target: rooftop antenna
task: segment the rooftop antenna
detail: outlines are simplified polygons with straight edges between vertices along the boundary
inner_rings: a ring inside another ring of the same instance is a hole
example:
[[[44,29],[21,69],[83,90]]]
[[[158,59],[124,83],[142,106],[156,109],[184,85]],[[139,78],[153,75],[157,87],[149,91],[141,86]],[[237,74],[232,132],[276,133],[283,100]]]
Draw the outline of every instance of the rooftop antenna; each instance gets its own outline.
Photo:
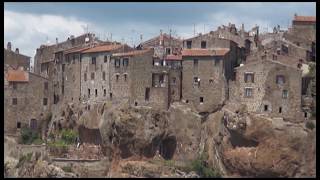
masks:
[[[204,29],[203,34],[205,34],[205,23],[204,25]]]
[[[47,35],[46,37],[46,42],[47,46],[49,44],[49,40]]]

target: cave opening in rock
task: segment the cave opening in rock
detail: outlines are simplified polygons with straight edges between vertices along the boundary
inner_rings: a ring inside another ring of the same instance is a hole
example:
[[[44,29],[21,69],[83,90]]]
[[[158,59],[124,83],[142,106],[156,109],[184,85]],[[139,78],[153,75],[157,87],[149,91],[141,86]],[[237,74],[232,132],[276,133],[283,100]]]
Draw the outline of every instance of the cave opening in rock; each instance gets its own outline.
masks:
[[[176,149],[177,144],[176,139],[176,137],[175,136],[171,136],[166,138],[160,143],[159,150],[159,152],[162,157],[167,160],[172,159]]]
[[[242,136],[241,134],[234,131],[230,131],[230,141],[233,147],[257,147],[258,145],[260,143],[256,141],[251,139],[248,139]]]

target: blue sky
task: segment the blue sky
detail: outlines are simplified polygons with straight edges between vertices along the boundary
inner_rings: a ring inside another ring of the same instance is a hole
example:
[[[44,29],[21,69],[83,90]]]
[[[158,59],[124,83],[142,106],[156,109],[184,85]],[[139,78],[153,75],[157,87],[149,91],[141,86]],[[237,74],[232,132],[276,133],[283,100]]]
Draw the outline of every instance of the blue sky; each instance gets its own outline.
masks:
[[[4,33],[5,47],[8,41],[12,42],[14,48],[18,47],[21,53],[34,57],[36,48],[42,44],[55,42],[56,36],[61,41],[66,40],[68,36],[73,35],[77,36],[85,32],[85,26],[88,26],[89,31],[93,32],[103,40],[110,39],[112,34],[112,40],[123,41],[131,45],[139,43],[140,34],[144,35],[142,40],[146,40],[154,36],[158,35],[161,28],[165,33],[172,29],[173,34],[182,38],[188,38],[194,35],[194,24],[196,28],[196,33],[206,33],[215,29],[222,24],[226,25],[230,22],[235,23],[238,28],[243,22],[246,30],[250,29],[256,24],[260,26],[261,31],[269,31],[278,24],[285,29],[290,25],[294,14],[316,16],[316,3],[300,3],[296,2],[268,3],[238,3],[234,2],[226,3],[218,3],[214,2],[210,3],[148,3],[144,2],[130,3],[123,3],[5,3],[4,8]]]

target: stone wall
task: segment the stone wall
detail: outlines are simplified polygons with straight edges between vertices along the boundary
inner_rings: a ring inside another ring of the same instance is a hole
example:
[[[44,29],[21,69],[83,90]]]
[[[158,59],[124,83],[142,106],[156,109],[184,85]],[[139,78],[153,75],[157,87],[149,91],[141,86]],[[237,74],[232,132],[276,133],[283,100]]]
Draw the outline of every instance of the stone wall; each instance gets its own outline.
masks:
[[[224,75],[224,61],[222,58],[212,57],[184,57],[183,61],[182,88],[182,94],[183,100],[188,101],[194,105],[198,111],[209,111],[217,105],[222,103],[225,99],[225,95],[226,81]],[[200,78],[200,87],[194,84],[194,77]],[[194,64],[193,59],[198,59],[198,69],[194,68]],[[203,97],[203,103],[200,103],[200,97]],[[217,65],[215,65],[215,61],[219,61]]]
[[[299,69],[290,67],[276,62],[272,62],[268,60],[253,62],[244,66],[237,68],[236,77],[236,82],[231,83],[236,85],[231,88],[231,93],[233,97],[238,97],[237,99],[243,104],[247,104],[248,111],[260,113],[268,115],[272,117],[281,117],[290,119],[301,120],[301,72]],[[254,82],[244,82],[244,76],[245,72],[250,72],[254,74]],[[284,75],[285,79],[285,82],[282,86],[276,83],[276,75]],[[249,88],[248,87],[252,88],[252,97],[245,97],[245,88]],[[288,98],[283,98],[283,90],[288,90]],[[265,105],[267,105],[268,110],[265,110]],[[279,109],[281,106],[281,113],[279,113]],[[236,86],[238,88],[233,88]]]
[[[17,53],[11,50],[4,49],[4,64],[7,64],[16,69],[17,68],[20,66],[24,68],[24,70],[29,70],[30,68],[30,57],[20,54]]]
[[[12,83],[8,83],[10,84],[4,88],[5,95],[4,98],[4,108],[5,106],[4,113],[4,127],[5,132],[12,133],[16,133],[18,129],[17,130],[17,125],[19,121],[22,127],[30,125],[30,119],[37,119],[37,126],[40,127],[40,114],[50,109],[50,104],[51,104],[49,96],[50,92],[50,81],[47,79],[33,73],[29,73],[29,82],[16,83],[17,88],[13,89]],[[44,90],[44,83],[48,81],[48,90]],[[17,98],[17,104],[13,106],[13,98]],[[47,106],[43,105],[44,98],[47,98]]]

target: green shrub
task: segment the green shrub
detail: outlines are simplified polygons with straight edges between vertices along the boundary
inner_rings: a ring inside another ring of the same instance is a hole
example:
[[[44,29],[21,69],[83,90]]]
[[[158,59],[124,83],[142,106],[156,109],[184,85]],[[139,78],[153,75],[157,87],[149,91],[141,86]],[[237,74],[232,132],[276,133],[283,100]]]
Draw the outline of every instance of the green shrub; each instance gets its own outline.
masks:
[[[62,140],[57,140],[59,141],[51,142],[50,142],[47,144],[50,152],[55,155],[62,155],[62,154],[67,152],[68,148],[68,145]]]
[[[196,160],[192,161],[190,166],[184,169],[191,171],[189,170],[191,170],[196,172],[199,176],[204,178],[215,177],[220,177],[222,176],[218,172],[211,168],[206,166],[205,164],[205,160],[209,158],[204,154],[201,154]]]
[[[68,172],[72,172],[72,170],[71,166],[65,166],[61,168],[63,171]]]
[[[33,144],[40,145],[45,142],[40,138],[38,138],[34,140],[33,143]]]
[[[306,128],[313,130],[315,127],[316,126],[312,123],[314,122],[308,121],[306,124]]]
[[[62,130],[61,134],[61,138],[65,143],[69,144],[73,144],[75,142],[76,138],[78,135],[75,131],[67,129],[63,129],[65,130]]]
[[[21,131],[20,142],[23,144],[32,144],[35,140],[40,138],[39,135],[39,133],[30,129],[31,128],[24,127],[26,128],[22,128]]]

